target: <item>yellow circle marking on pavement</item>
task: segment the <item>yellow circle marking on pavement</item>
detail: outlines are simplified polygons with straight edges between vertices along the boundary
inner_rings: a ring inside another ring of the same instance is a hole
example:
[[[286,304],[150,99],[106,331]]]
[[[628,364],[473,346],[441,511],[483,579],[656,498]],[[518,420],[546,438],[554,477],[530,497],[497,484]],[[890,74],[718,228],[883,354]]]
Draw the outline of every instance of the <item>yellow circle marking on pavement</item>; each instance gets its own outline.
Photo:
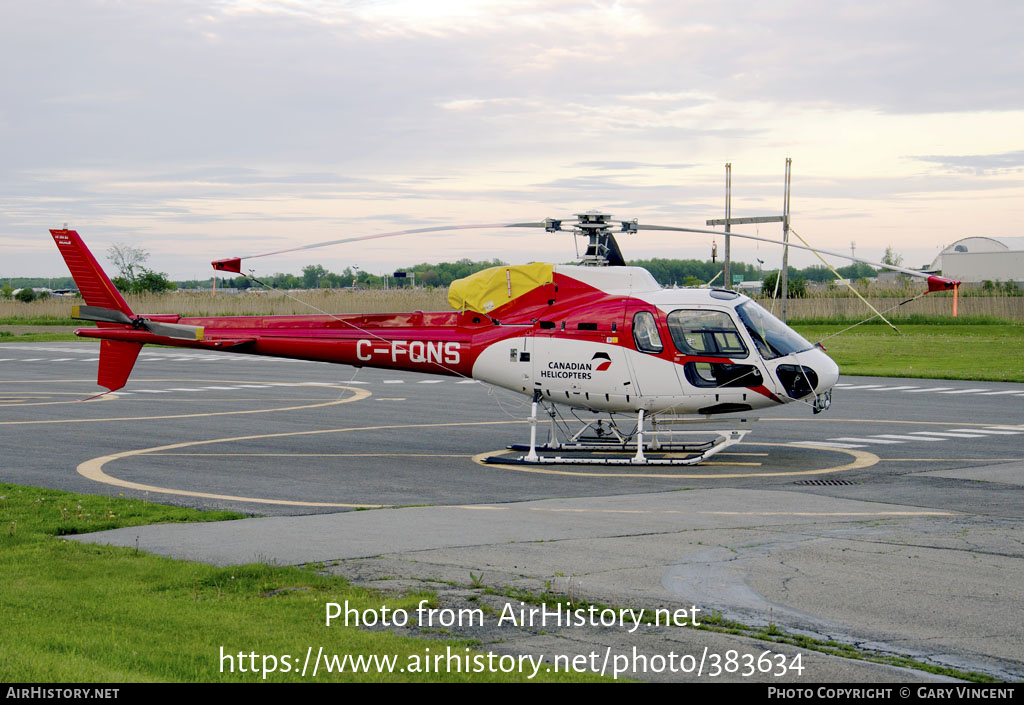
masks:
[[[639,473],[621,472],[615,473],[585,472],[550,469],[546,466],[516,465],[497,463],[484,463],[482,458],[509,453],[509,451],[492,451],[475,455],[472,461],[489,468],[498,468],[528,473],[586,477],[615,478],[672,479],[725,479],[817,475],[871,467],[881,460],[877,455],[865,451],[827,447],[813,447],[814,450],[842,453],[853,457],[853,461],[843,465],[820,469],[801,471],[698,474],[696,473]],[[757,446],[797,448],[807,450],[807,446],[783,443],[752,443],[748,445]],[[711,463],[702,463],[699,465],[708,465]],[[646,467],[638,464],[637,468]]]
[[[159,456],[217,457],[285,457],[294,458],[307,457],[335,457],[339,458],[350,457],[402,457],[425,458],[472,458],[469,454],[412,453],[385,453],[381,452],[371,453],[185,453],[163,452],[151,452],[146,455]]]
[[[200,441],[192,441],[148,448],[126,451],[96,458],[81,463],[76,469],[79,474],[90,480],[126,489],[174,495],[251,503],[293,506],[345,508],[377,508],[391,506],[365,503],[331,503],[262,498],[210,493],[161,487],[122,480],[107,474],[103,467],[108,463],[130,457],[152,454],[165,454],[182,448],[269,438],[279,438],[365,431],[452,427],[501,425],[526,423],[522,421],[494,421],[486,422],[390,425],[313,430],[230,437]],[[366,392],[361,396],[356,396],[335,403],[341,403],[360,400],[370,395],[366,390],[345,387],[353,391]],[[217,458],[228,454],[216,454]],[[250,454],[240,453],[236,455],[244,456]]]
[[[353,396],[346,398],[317,403],[267,409],[226,411],[222,412],[208,412],[147,416],[106,417],[102,418],[34,420],[20,421],[0,421],[0,426],[9,425],[67,424],[74,423],[89,423],[113,421],[136,421],[207,417],[229,415],[235,415],[256,414],[318,408],[362,400],[371,396],[371,392],[362,388],[339,385],[316,385],[320,389],[337,389],[351,392]],[[210,380],[187,380],[191,383],[205,382]],[[225,384],[230,384],[239,382],[229,382],[220,381]],[[77,402],[53,402],[57,403],[79,403]]]
[[[112,461],[145,454],[178,455],[167,451],[202,445],[268,438],[362,431],[523,424],[527,421],[493,421],[483,422],[393,425],[331,429],[234,437],[182,443],[124,452],[93,459],[78,466],[78,472],[88,479],[124,488],[168,494],[246,502],[296,506],[348,508],[390,506],[359,503],[328,503],[245,497],[166,488],[125,481],[106,474],[103,470],[105,464]],[[482,453],[472,456],[472,461],[485,467],[539,474],[610,478],[679,479],[724,479],[821,475],[871,467],[881,461],[878,455],[861,450],[816,446],[812,450],[845,454],[853,459],[850,463],[825,468],[799,471],[697,474],[619,473],[602,473],[556,470],[538,466],[524,466],[482,463],[483,458],[508,452],[503,450]],[[321,404],[265,411],[283,411],[344,403],[365,398],[371,394],[362,388],[338,387],[353,391],[356,395],[348,399]],[[371,453],[367,454],[280,454],[285,456],[306,457],[369,457],[400,454]],[[805,445],[782,443],[751,443],[743,445],[808,449]],[[248,411],[185,415],[194,416],[247,413],[263,413],[263,411]],[[463,455],[448,456],[429,454],[409,454],[405,457],[468,457]],[[272,456],[277,454],[218,453],[217,456],[246,455]],[[933,425],[950,422],[893,422],[898,423]],[[835,419],[836,422],[869,422],[849,419]],[[181,416],[147,417],[148,418],[176,418]],[[778,418],[765,420],[807,420]],[[181,383],[181,380],[146,380],[151,381],[173,381]],[[886,423],[872,419],[873,423]],[[962,425],[985,425],[964,423]],[[197,455],[190,453],[180,455]]]
[[[116,401],[118,397],[109,393],[92,396],[82,399],[83,393],[65,392],[49,392],[43,393],[21,392],[24,398],[0,398],[0,406],[16,406],[20,407],[67,404],[76,404],[82,402]],[[46,398],[57,395],[62,396],[73,396],[77,399],[63,401],[37,401],[38,398]]]

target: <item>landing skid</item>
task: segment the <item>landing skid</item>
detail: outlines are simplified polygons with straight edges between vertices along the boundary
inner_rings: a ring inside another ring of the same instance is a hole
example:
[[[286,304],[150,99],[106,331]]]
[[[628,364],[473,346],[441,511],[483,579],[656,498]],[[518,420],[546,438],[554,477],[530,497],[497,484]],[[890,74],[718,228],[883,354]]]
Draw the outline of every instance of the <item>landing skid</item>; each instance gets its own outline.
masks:
[[[564,441],[559,441],[553,408],[548,410],[552,422],[547,443],[537,444],[537,411],[541,399],[534,398],[530,419],[530,443],[509,445],[509,451],[527,451],[526,455],[500,455],[483,458],[484,463],[519,465],[544,465],[553,464],[643,466],[685,466],[698,464],[727,448],[740,442],[750,432],[750,428],[737,428],[757,419],[716,419],[716,425],[730,425],[734,428],[706,428],[698,430],[681,430],[675,427],[710,423],[706,420],[662,415],[651,417],[652,429],[645,433],[645,410],[638,410],[636,431],[623,435],[613,420],[581,421],[583,427]]]

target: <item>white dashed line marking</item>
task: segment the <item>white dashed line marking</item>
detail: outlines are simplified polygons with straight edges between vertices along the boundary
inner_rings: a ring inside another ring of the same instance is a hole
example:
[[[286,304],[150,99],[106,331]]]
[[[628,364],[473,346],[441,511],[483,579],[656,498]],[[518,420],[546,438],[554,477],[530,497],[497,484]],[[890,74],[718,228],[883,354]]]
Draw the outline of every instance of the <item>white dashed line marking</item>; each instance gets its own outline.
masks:
[[[857,444],[823,441],[801,441],[794,443],[797,445],[802,445],[816,447],[853,448],[862,448],[867,446],[861,444]]]
[[[924,436],[917,437],[908,435],[888,434],[880,434],[873,437],[900,440],[906,440],[913,441],[917,440],[932,441],[943,441],[943,438],[931,438]]]

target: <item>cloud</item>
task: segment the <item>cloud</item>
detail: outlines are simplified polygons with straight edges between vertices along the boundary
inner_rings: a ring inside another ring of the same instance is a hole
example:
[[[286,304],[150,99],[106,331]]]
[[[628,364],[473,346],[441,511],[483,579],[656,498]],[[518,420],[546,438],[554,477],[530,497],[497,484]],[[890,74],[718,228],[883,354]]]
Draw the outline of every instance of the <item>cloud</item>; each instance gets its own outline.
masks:
[[[844,3],[781,0],[773,3],[648,0],[346,0],[151,0],[145,3],[36,1],[6,5],[0,25],[0,235],[17,238],[64,219],[116,234],[215,233],[221,238],[270,235],[275,223],[302,223],[298,237],[330,237],[340,224],[359,222],[367,227],[555,216],[601,206],[625,217],[704,218],[721,211],[723,163],[734,162],[735,212],[779,201],[782,157],[796,151],[795,196],[827,212],[826,200],[863,200],[855,208],[883,212],[892,200],[928,199],[939,193],[1021,189],[1012,177],[1023,161],[1011,127],[1024,109],[1024,55],[1018,49],[1024,6],[1017,2],[939,0],[928,5],[878,0]],[[925,122],[934,113],[954,113],[958,119]],[[923,163],[937,173],[916,174]],[[1002,130],[990,116],[1004,115]]]
[[[621,161],[586,161],[572,164],[570,168],[589,168],[606,171],[624,171],[654,169],[684,169],[694,167],[694,164],[676,163],[666,163],[662,164],[645,162]]]
[[[922,161],[937,164],[952,172],[982,175],[1022,171],[1024,167],[1024,150],[1019,150],[997,154],[926,156],[915,156],[910,158]]]
[[[978,179],[956,174],[935,174],[909,177],[831,178],[827,179],[813,178],[802,178],[799,185],[799,195],[814,199],[835,199],[868,201],[934,199],[942,194],[959,193],[979,193],[1024,188],[1024,179]]]

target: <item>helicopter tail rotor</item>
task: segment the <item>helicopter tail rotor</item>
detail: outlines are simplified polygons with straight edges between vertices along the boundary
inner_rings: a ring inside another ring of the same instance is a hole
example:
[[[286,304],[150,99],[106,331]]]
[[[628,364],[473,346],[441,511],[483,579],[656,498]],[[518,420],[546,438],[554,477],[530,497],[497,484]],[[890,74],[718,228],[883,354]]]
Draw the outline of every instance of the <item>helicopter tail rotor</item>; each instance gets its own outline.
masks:
[[[136,330],[144,330],[155,335],[184,340],[202,340],[204,335],[203,327],[153,320],[140,316],[131,317],[118,310],[86,305],[74,305],[70,316],[74,319],[104,323],[112,323],[130,326]]]

